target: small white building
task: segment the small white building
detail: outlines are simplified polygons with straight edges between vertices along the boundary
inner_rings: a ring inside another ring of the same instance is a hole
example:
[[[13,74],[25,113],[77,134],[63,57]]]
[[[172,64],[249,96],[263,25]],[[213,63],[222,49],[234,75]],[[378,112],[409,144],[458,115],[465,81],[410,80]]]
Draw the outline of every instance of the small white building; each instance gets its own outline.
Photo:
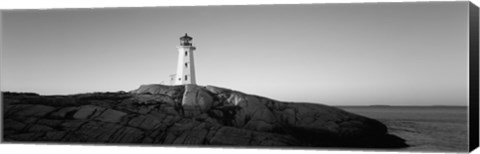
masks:
[[[194,39],[186,34],[184,36],[180,37],[180,46],[177,46],[178,54],[178,59],[177,70],[176,74],[170,76],[170,84],[178,85],[189,84],[196,84],[195,72],[194,59],[193,51],[197,48],[192,45],[192,42],[190,42]]]

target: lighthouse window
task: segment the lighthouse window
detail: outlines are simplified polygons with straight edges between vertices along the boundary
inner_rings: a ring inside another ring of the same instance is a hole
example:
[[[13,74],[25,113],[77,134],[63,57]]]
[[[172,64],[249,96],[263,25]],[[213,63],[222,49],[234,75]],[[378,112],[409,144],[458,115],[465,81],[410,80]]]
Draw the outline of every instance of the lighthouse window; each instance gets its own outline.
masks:
[[[181,78],[178,78],[178,80],[181,80]]]
[[[185,63],[185,67],[187,68],[188,67],[188,63]]]
[[[185,56],[189,55],[188,54],[188,52],[185,52]]]
[[[185,80],[188,80],[187,75],[185,75]]]

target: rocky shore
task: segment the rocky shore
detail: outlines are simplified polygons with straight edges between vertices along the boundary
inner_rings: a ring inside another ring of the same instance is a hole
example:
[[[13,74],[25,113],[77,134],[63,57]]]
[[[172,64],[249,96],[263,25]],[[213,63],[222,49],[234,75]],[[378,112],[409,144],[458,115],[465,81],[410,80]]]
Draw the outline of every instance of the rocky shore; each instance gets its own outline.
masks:
[[[139,88],[129,92],[109,92],[56,96],[43,96],[30,93],[19,93],[3,92],[3,141],[8,142],[85,143],[140,144],[145,145],[195,145],[240,146],[325,147],[376,148],[401,148],[407,146],[404,140],[388,133],[385,125],[376,120],[348,112],[337,108],[319,104],[307,103],[282,102],[233,90],[211,86],[186,85],[182,86],[148,85],[143,85]]]

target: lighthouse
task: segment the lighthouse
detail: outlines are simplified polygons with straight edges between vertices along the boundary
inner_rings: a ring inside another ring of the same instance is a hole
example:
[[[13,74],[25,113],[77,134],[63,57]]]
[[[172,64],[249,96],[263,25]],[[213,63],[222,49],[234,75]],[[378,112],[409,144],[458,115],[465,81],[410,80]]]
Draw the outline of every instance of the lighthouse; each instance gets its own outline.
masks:
[[[180,44],[177,48],[178,54],[178,59],[177,70],[174,81],[175,80],[174,84],[176,85],[191,84],[196,84],[195,72],[194,59],[193,51],[196,49],[192,44],[192,42],[193,38],[191,37],[186,33],[184,36],[180,37]]]

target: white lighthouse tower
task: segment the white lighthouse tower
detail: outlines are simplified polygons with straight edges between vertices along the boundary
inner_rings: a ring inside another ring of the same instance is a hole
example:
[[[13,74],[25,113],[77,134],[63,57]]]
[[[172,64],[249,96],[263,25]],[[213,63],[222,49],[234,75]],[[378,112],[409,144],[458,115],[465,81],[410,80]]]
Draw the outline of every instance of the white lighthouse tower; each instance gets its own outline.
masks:
[[[192,42],[192,37],[191,37],[186,34],[184,36],[180,37],[180,46],[177,47],[178,51],[178,60],[176,76],[175,81],[175,85],[190,84],[196,84],[195,72],[194,61],[194,57],[193,52],[196,48],[192,45],[191,40]]]

